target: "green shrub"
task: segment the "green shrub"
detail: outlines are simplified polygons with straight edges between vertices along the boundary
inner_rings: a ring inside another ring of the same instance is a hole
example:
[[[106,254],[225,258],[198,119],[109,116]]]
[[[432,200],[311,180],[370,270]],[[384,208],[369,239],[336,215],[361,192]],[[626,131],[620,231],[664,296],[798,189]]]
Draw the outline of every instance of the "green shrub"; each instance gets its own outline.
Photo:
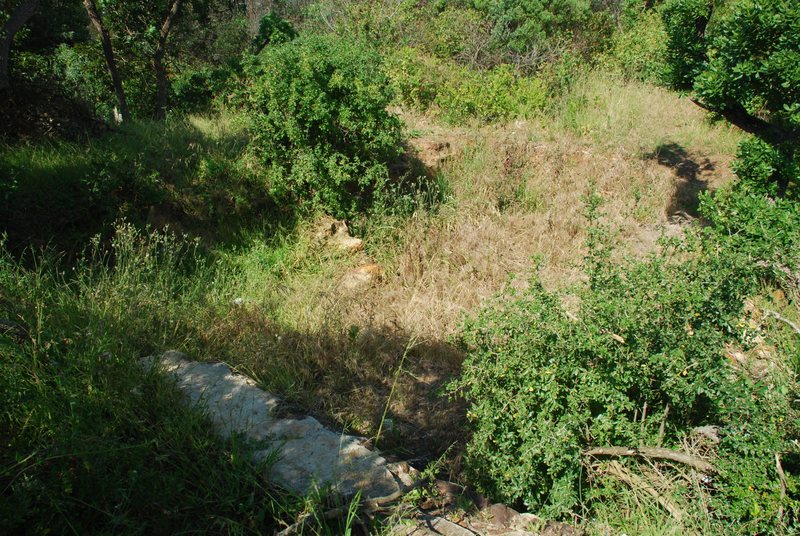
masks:
[[[547,516],[567,516],[581,501],[585,507],[603,496],[602,484],[588,482],[583,451],[598,446],[664,445],[678,448],[696,426],[719,425],[722,441],[717,456],[721,470],[716,488],[714,519],[721,527],[734,521],[745,532],[769,530],[776,526],[778,506],[791,504],[782,499],[774,471],[774,452],[798,453],[792,441],[800,425],[796,409],[791,405],[795,384],[779,376],[757,382],[733,370],[726,355],[726,345],[748,348],[754,335],[741,322],[745,297],[755,289],[755,272],[746,258],[691,240],[646,261],[632,261],[618,266],[610,261],[600,229],[590,231],[588,264],[589,285],[574,290],[580,303],[577,313],[566,312],[559,295],[547,291],[535,280],[527,291],[512,291],[465,324],[462,341],[467,353],[462,375],[450,388],[467,399],[473,432],[465,453],[469,474],[492,497],[541,512]],[[789,478],[797,485],[797,467],[792,465]],[[664,437],[660,439],[660,424],[666,413]]]
[[[667,65],[665,61],[667,50],[666,42],[667,38],[661,17],[657,12],[647,11],[636,18],[627,26],[613,35],[610,44],[610,49],[598,59],[599,65],[613,72],[621,74],[624,78],[645,81],[655,83],[664,83],[667,71]]]
[[[279,46],[266,48],[249,68],[250,76],[250,108],[254,127],[255,147],[268,171],[271,195],[291,206],[309,203],[341,216],[347,216],[370,205],[389,179],[387,163],[398,157],[401,151],[400,122],[386,110],[393,95],[379,55],[365,46],[331,36],[308,36]]]
[[[533,117],[545,108],[548,100],[548,89],[541,79],[531,76],[523,76],[511,65],[501,65],[487,71],[479,71],[427,56],[412,48],[403,48],[391,57],[388,68],[389,76],[398,99],[402,104],[423,111],[432,110],[451,123],[462,123],[472,119],[488,122]]]
[[[800,289],[800,188],[800,158],[794,155],[792,146],[775,146],[753,137],[741,143],[734,168],[740,180],[710,195],[703,195],[700,207],[701,214],[711,223],[706,232],[713,235],[713,240],[736,252],[763,270],[763,277],[795,290]]]
[[[269,45],[278,45],[288,42],[297,37],[297,32],[289,22],[272,13],[269,13],[260,19],[258,31],[252,42],[252,47],[255,53],[259,52],[265,47]]]
[[[472,71],[466,68],[455,68],[446,79],[435,101],[445,119],[454,123],[458,123],[473,118],[488,122],[518,118],[531,118],[545,107],[547,100],[547,91],[543,82],[537,78],[522,76],[510,65],[501,65],[489,71],[483,72]]]
[[[662,12],[668,39],[667,43],[668,81],[673,87],[683,90],[692,89],[695,79],[704,68],[707,58],[707,43],[705,31],[712,13],[710,0],[671,0],[665,4]]]
[[[490,25],[480,12],[473,9],[466,9],[454,7],[448,7],[431,20],[430,24],[425,27],[427,31],[426,38],[420,45],[432,54],[440,58],[451,59],[480,61],[483,48],[487,46],[491,40]]]
[[[591,3],[587,0],[472,0],[471,4],[478,10],[486,14],[494,24],[494,35],[498,43],[514,52],[523,53],[533,48],[546,46],[549,40],[578,29],[588,20],[591,12]]]
[[[171,100],[172,108],[183,113],[199,113],[210,109],[216,97],[227,87],[227,83],[233,75],[233,70],[226,68],[212,68],[207,66],[196,69],[186,69],[177,74],[171,81],[171,89],[172,93]]]
[[[707,64],[694,80],[694,88],[699,98],[712,107],[723,110],[740,105],[752,115],[766,114],[775,122],[791,128],[800,128],[800,30],[800,4],[794,0],[756,0],[733,3],[728,12],[720,11],[717,21],[708,27],[706,40],[709,44]]]
[[[10,246],[14,248],[32,243],[41,245],[57,240],[51,245],[73,250],[97,232],[108,233],[114,221],[122,217],[143,225],[151,206],[166,206],[174,222],[216,233],[235,223],[239,227],[271,206],[262,170],[253,159],[241,156],[249,142],[245,126],[221,114],[209,119],[194,117],[164,122],[135,122],[121,127],[118,131],[96,139],[88,147],[79,143],[58,142],[14,145],[0,152],[0,231],[8,234]],[[280,215],[275,212],[269,212],[273,218]]]
[[[444,82],[445,76],[445,69],[442,63],[434,58],[423,55],[417,49],[409,47],[403,47],[388,57],[386,69],[393,88],[396,99],[403,105],[423,111],[428,110],[433,104]]]

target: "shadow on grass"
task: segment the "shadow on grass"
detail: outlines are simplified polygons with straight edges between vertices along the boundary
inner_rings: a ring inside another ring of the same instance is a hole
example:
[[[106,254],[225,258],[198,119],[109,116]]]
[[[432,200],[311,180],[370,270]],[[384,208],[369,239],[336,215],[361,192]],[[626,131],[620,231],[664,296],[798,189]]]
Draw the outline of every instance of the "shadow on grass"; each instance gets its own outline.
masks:
[[[462,445],[466,435],[465,406],[461,401],[452,399],[444,393],[445,385],[459,373],[463,355],[457,347],[442,340],[418,340],[409,334],[387,326],[354,326],[332,325],[311,333],[289,329],[269,319],[269,311],[254,305],[232,308],[214,322],[211,329],[201,334],[200,344],[191,358],[219,359],[246,372],[269,391],[284,398],[288,405],[283,414],[294,416],[310,414],[331,428],[370,438],[376,446],[389,455],[423,466],[441,455],[453,445]]]
[[[674,193],[666,209],[666,214],[670,220],[689,218],[693,219],[699,216],[699,195],[708,190],[708,180],[701,178],[704,172],[714,171],[715,167],[708,158],[696,159],[677,143],[665,143],[660,145],[652,152],[646,155],[645,158],[655,160],[661,165],[672,169],[677,179]]]

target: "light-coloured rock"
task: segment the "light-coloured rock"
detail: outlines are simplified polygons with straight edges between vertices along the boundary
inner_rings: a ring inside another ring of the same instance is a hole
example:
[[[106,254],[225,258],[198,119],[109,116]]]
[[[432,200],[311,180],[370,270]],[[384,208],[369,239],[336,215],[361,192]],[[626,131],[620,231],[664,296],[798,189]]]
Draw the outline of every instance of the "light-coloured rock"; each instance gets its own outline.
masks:
[[[315,233],[316,239],[329,245],[337,249],[353,253],[363,250],[364,246],[363,240],[352,236],[345,222],[340,220],[336,220],[326,216],[320,222]]]
[[[383,270],[378,264],[370,263],[358,267],[346,273],[342,278],[340,282],[340,288],[347,290],[361,290],[367,288],[376,282],[381,280],[383,276]]]
[[[203,363],[191,361],[181,352],[168,351],[159,358],[147,358],[144,365],[148,367],[155,366],[175,377],[178,386],[192,403],[202,406],[207,412],[218,431],[224,436],[238,434],[258,442],[265,447],[254,454],[255,460],[261,460],[277,453],[277,461],[271,465],[268,478],[290,491],[305,493],[316,487],[330,486],[343,495],[354,495],[359,489],[366,498],[382,497],[399,491],[402,485],[380,453],[368,449],[362,445],[364,439],[331,431],[310,416],[302,419],[276,418],[276,410],[281,402],[279,398],[261,389],[250,379],[234,372],[224,363]]]

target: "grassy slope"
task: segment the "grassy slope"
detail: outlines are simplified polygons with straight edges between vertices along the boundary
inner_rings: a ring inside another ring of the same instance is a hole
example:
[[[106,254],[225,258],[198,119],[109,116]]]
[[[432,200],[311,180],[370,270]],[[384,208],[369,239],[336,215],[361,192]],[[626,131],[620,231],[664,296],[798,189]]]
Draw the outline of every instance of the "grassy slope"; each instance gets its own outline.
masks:
[[[199,445],[213,453],[203,474],[222,479],[236,446],[215,444],[201,420],[174,408],[174,391],[137,402],[137,385],[155,385],[130,366],[141,354],[177,347],[200,359],[222,359],[251,373],[267,387],[288,398],[295,407],[369,437],[376,433],[386,406],[395,426],[377,441],[381,448],[396,449],[400,455],[432,458],[463,439],[461,407],[439,396],[439,387],[458,371],[461,355],[451,341],[463,318],[506,285],[511,274],[529,274],[534,256],[540,258],[544,278],[551,286],[564,286],[579,279],[585,229],[580,198],[594,188],[606,199],[606,210],[627,252],[638,255],[653,248],[662,228],[677,231],[670,222],[692,214],[694,193],[732,178],[727,166],[740,136],[724,125],[710,125],[691,103],[654,87],[592,75],[578,83],[553,115],[536,121],[465,128],[446,127],[430,117],[402,114],[424,159],[449,155],[438,172],[448,187],[449,199],[434,211],[420,210],[410,217],[378,214],[352,225],[366,241],[365,251],[354,256],[332,251],[316,241],[313,220],[287,230],[252,232],[212,254],[209,261],[185,272],[167,258],[149,265],[144,255],[165,249],[123,229],[118,242],[130,258],[129,269],[106,273],[88,265],[79,269],[76,283],[27,271],[27,289],[17,286],[19,268],[4,264],[2,316],[32,326],[22,349],[5,340],[13,358],[2,363],[21,383],[6,382],[4,396],[15,396],[47,378],[58,387],[61,375],[44,360],[29,362],[36,355],[56,356],[75,365],[63,389],[37,391],[41,396],[7,414],[4,435],[20,437],[20,446],[10,451],[5,461],[16,464],[33,454],[21,471],[4,473],[4,482],[21,485],[20,474],[56,478],[46,486],[54,504],[73,504],[57,486],[73,480],[68,465],[48,467],[37,462],[41,446],[54,444],[69,454],[69,444],[52,438],[71,437],[84,419],[97,424],[87,441],[161,445],[162,433],[171,438],[164,478],[187,479]],[[195,143],[176,175],[188,198],[203,190],[202,171],[215,161],[210,177],[225,178],[224,163],[237,154],[236,132],[205,117],[188,121],[195,134],[179,143]],[[101,402],[119,398],[130,408],[109,423],[102,413],[26,424],[24,416],[29,407],[64,407],[66,398],[78,392],[82,406],[92,401],[92,379],[102,372],[102,354],[110,351],[122,384],[100,388]],[[249,502],[268,493],[261,482],[252,482],[208,503],[193,484],[185,499],[172,497],[176,508],[199,504],[242,528],[282,514],[277,503]],[[384,279],[361,293],[341,289],[339,279],[348,270],[371,260],[384,267]],[[146,447],[118,472],[163,459],[163,450]],[[449,148],[431,153],[429,141],[449,143]],[[174,523],[190,523],[193,511],[190,507]],[[122,520],[137,520],[146,501]],[[106,510],[86,519],[117,519]],[[72,454],[63,458],[80,467],[82,458]],[[634,520],[642,511],[632,507],[628,514]],[[152,513],[160,524],[171,517]],[[141,420],[137,412],[146,410],[150,420]],[[232,305],[235,298],[244,298],[244,306]],[[111,493],[106,509],[116,501]]]

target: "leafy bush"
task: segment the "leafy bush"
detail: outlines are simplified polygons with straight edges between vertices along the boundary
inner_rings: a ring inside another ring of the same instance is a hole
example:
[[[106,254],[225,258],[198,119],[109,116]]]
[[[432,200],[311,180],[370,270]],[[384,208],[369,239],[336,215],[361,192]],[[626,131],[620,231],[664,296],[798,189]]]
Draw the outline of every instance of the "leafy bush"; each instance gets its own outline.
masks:
[[[427,56],[411,48],[403,48],[389,59],[389,76],[399,101],[405,105],[425,111],[432,109],[446,120],[453,123],[461,123],[473,119],[488,122],[533,117],[546,107],[549,89],[541,79],[531,76],[523,76],[511,65],[501,65],[487,71],[478,71]]]
[[[491,26],[481,13],[473,9],[466,9],[454,7],[450,7],[437,14],[425,28],[427,30],[426,38],[419,44],[432,54],[440,58],[460,60],[463,64],[469,61],[472,64],[479,63],[491,38],[490,30]]]
[[[668,68],[668,80],[673,87],[684,90],[691,89],[696,78],[705,66],[707,42],[705,32],[712,12],[710,0],[672,0],[664,5],[662,13],[668,38],[667,56]]]
[[[271,204],[261,170],[252,158],[241,157],[249,141],[244,125],[227,116],[219,115],[209,120],[197,117],[165,122],[138,122],[123,126],[119,131],[94,140],[88,150],[80,143],[56,142],[12,146],[0,153],[0,231],[8,234],[10,247],[15,248],[24,244],[46,244],[55,239],[60,247],[71,250],[98,232],[108,233],[114,221],[121,217],[143,224],[152,206],[168,207],[173,223],[205,227],[207,231],[218,232],[226,227],[225,222],[241,224]]]
[[[755,138],[741,142],[734,168],[740,180],[710,195],[703,196],[700,208],[701,213],[711,224],[707,230],[715,241],[749,259],[752,264],[763,269],[763,276],[772,281],[796,290],[800,289],[800,194],[800,158],[791,154],[791,147],[777,147]]]
[[[472,4],[476,9],[485,13],[495,24],[493,32],[497,41],[515,52],[524,52],[547,44],[547,40],[558,36],[563,33],[579,28],[580,24],[587,21],[591,12],[591,3],[587,0],[473,0]]]
[[[648,260],[616,265],[611,263],[600,228],[590,231],[588,264],[589,285],[574,290],[581,303],[576,314],[565,311],[559,295],[548,292],[535,280],[525,292],[512,291],[464,325],[463,344],[468,353],[461,378],[450,387],[469,401],[468,416],[474,431],[466,450],[469,474],[492,496],[555,516],[566,516],[580,502],[602,497],[603,491],[587,482],[584,451],[595,446],[665,445],[679,447],[696,426],[719,425],[722,439],[717,456],[721,472],[716,487],[714,517],[722,525],[735,521],[748,533],[776,526],[778,506],[787,506],[774,473],[774,452],[798,453],[792,441],[800,425],[796,409],[791,405],[793,381],[775,377],[757,383],[733,368],[724,349],[729,345],[748,348],[753,336],[741,322],[745,297],[755,289],[755,274],[748,260],[723,249],[706,248],[693,239]],[[791,466],[789,479],[797,484],[797,467]],[[665,419],[664,438],[660,438],[661,419]]]
[[[212,68],[207,66],[196,69],[187,69],[177,74],[171,81],[172,96],[171,101],[173,109],[186,113],[197,113],[209,110],[215,98],[227,87],[227,83],[234,74],[232,70],[227,68]]]
[[[417,49],[409,47],[403,47],[388,57],[387,62],[387,73],[392,85],[396,98],[401,104],[424,111],[429,109],[433,105],[446,77],[446,69],[443,63],[434,58],[421,54]]]
[[[767,114],[775,121],[793,128],[800,128],[800,18],[800,4],[794,0],[757,0],[733,4],[729,13],[722,12],[715,24],[709,26],[706,39],[709,44],[708,62],[694,81],[695,92],[704,102],[717,109],[728,109],[739,105],[752,114]]]
[[[517,118],[531,118],[543,109],[547,102],[547,89],[542,81],[534,77],[521,76],[512,66],[502,65],[486,72],[477,72],[462,68],[453,69],[452,76],[447,77],[435,101],[445,119],[454,123],[464,122],[471,117],[487,122]]]
[[[733,2],[719,7],[708,0],[673,0],[665,5],[664,15],[669,41],[669,58],[672,85],[684,89],[694,89],[698,97],[709,106],[719,110],[733,110],[740,108],[753,115],[767,115],[774,121],[792,128],[800,127],[800,36],[797,31],[800,21],[800,4],[792,0],[760,0]]]
[[[664,83],[667,71],[667,66],[664,58],[667,52],[666,40],[667,38],[661,16],[653,11],[647,11],[636,18],[627,26],[613,35],[610,42],[610,49],[600,57],[598,63],[606,69],[621,74],[624,78],[659,83]]]
[[[347,216],[370,205],[389,179],[387,163],[398,157],[401,151],[400,122],[386,110],[393,95],[379,55],[363,45],[330,36],[308,36],[279,46],[266,48],[248,69],[251,77],[250,105],[257,151],[268,170],[271,195],[293,207],[309,202],[339,216]]]
[[[72,97],[89,105],[96,115],[109,121],[113,118],[112,109],[116,104],[112,94],[108,89],[110,82],[102,54],[98,44],[86,43],[70,46],[63,44],[57,48],[53,57],[54,69],[61,80],[66,90]]]
[[[252,42],[252,47],[256,53],[260,52],[263,48],[269,45],[278,45],[288,42],[297,37],[297,32],[289,22],[272,13],[269,13],[260,19],[258,31]]]

